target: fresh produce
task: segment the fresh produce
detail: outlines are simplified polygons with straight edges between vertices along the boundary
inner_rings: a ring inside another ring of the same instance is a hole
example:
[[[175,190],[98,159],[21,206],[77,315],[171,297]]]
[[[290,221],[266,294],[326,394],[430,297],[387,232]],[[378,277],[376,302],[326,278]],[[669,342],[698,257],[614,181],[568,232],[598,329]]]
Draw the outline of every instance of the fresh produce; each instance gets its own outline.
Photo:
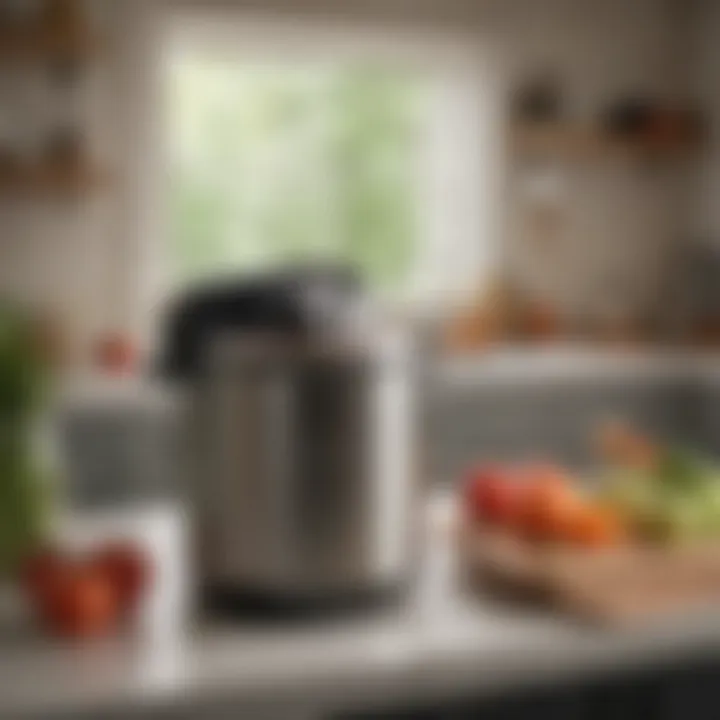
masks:
[[[27,558],[22,567],[20,577],[22,585],[36,615],[43,626],[55,636],[72,639],[88,639],[105,635],[116,629],[122,620],[135,613],[151,579],[151,566],[145,554],[133,545],[126,543],[118,543],[105,546],[86,556],[80,557],[67,554],[54,549],[45,549]]]
[[[554,540],[561,541],[570,539],[572,526],[579,509],[581,501],[574,489],[557,474],[544,473],[535,478],[531,478],[525,488],[517,527],[525,537],[536,540]]]
[[[33,597],[38,597],[50,591],[55,580],[63,570],[67,560],[58,552],[50,548],[39,550],[26,559],[21,568],[21,583],[28,594]]]
[[[87,564],[65,565],[54,578],[52,582],[38,598],[36,606],[41,622],[54,636],[71,639],[88,639],[106,635],[116,627],[118,618],[119,597],[110,577]]]
[[[489,523],[503,525],[512,522],[518,512],[522,489],[518,481],[518,473],[508,466],[490,465],[475,467],[469,474],[466,489],[466,501],[470,514],[477,519],[481,519]]]
[[[50,380],[50,363],[43,350],[38,336],[36,318],[27,310],[7,301],[0,301],[0,577],[13,571],[20,557],[42,542],[47,528],[49,497],[48,473],[37,450],[36,422],[43,406]]]
[[[607,547],[619,543],[625,535],[620,515],[593,498],[582,495],[570,475],[558,466],[545,464],[506,468],[495,466],[478,467],[471,473],[466,494],[471,516],[476,520],[517,535],[531,542],[549,542],[580,545],[587,547]]]
[[[604,426],[595,440],[605,465],[593,482],[580,483],[561,467],[549,463],[520,466],[487,465],[475,467],[470,474],[466,490],[466,503],[474,520],[534,542],[546,542],[590,548],[605,548],[629,541],[652,543],[681,543],[699,541],[720,536],[720,469],[708,460],[686,449],[663,445],[627,426],[616,424]]]
[[[606,458],[609,466],[601,480],[601,492],[607,503],[623,515],[637,539],[649,542],[686,542],[720,535],[720,471],[709,460],[684,448],[663,446],[633,431],[626,430],[626,436],[635,438],[631,444],[651,449],[652,462],[641,465],[636,462],[636,456],[618,455],[614,454]]]
[[[94,566],[111,579],[116,590],[123,613],[133,613],[136,609],[143,593],[148,586],[151,574],[148,558],[131,543],[111,543],[100,549],[93,559]]]
[[[594,504],[584,504],[579,508],[571,519],[568,528],[568,539],[575,544],[591,548],[599,548],[615,546],[621,543],[626,538],[626,530],[620,515],[611,509]]]

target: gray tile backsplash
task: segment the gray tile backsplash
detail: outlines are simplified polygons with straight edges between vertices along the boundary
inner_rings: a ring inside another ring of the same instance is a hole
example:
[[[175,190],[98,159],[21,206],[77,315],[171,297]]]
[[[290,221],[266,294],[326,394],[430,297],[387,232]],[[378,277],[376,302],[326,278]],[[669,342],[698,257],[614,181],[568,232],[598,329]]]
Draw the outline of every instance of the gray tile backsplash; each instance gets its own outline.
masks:
[[[424,455],[428,482],[457,478],[467,466],[482,459],[553,458],[580,468],[592,465],[591,432],[598,420],[612,416],[624,418],[655,434],[695,446],[720,457],[720,381],[687,377],[646,377],[638,373],[591,380],[553,378],[553,382],[539,383],[537,376],[488,383],[482,377],[449,383],[434,374],[425,399]],[[61,442],[66,460],[66,478],[71,501],[80,506],[109,505],[175,495],[179,488],[179,453],[178,418],[172,413],[159,413],[150,403],[134,403],[111,408],[108,404],[94,410],[65,413],[61,426]]]
[[[59,431],[65,488],[70,502],[77,507],[106,507],[173,497],[178,491],[178,466],[179,448],[177,419],[169,413],[140,412],[134,407],[120,406],[116,407],[107,406],[91,410],[81,409],[64,413],[59,423]]]
[[[508,459],[520,457],[554,457],[576,467],[588,467],[593,463],[591,436],[593,427],[603,418],[618,417],[636,424],[649,432],[720,455],[720,384],[706,386],[683,380],[620,378],[596,383],[558,382],[541,385],[534,381],[489,385],[483,383],[433,389],[427,417],[431,470],[436,478],[454,478],[472,463],[484,459]]]

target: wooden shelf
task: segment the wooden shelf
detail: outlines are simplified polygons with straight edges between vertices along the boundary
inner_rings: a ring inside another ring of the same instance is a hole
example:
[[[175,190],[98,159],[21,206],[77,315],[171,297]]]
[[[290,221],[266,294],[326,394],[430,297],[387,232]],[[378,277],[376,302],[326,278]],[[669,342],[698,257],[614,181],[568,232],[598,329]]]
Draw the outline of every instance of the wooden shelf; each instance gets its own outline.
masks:
[[[21,30],[0,30],[0,63],[41,62],[60,58],[78,61],[97,55],[101,48],[101,41],[88,27],[79,27],[63,30],[38,27]]]
[[[110,180],[109,174],[98,167],[90,164],[71,166],[52,165],[48,164],[31,167],[0,171],[0,196],[61,197],[85,195],[107,186]]]
[[[529,126],[518,125],[512,130],[511,137],[512,150],[518,156],[524,159],[576,161],[598,161],[606,159],[670,159],[690,155],[698,145],[689,138],[679,141],[660,141],[649,138],[623,139],[610,136],[596,127],[579,125]]]

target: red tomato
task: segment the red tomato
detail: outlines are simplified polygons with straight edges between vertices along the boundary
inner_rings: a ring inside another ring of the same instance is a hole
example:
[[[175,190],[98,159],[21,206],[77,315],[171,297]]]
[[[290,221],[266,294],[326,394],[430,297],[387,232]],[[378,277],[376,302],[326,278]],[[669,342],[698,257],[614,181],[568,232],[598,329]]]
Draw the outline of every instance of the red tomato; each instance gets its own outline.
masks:
[[[582,502],[575,489],[573,479],[566,470],[550,463],[535,463],[525,467],[523,471],[527,486],[519,516],[518,527],[525,536],[532,539],[541,540],[563,541],[568,539]]]
[[[506,525],[511,523],[515,516],[521,491],[521,485],[517,483],[512,471],[508,468],[495,465],[486,465],[471,471],[466,488],[466,503],[470,510],[471,515],[476,519],[495,524]]]
[[[20,578],[22,586],[29,597],[33,599],[47,593],[58,580],[64,572],[67,561],[59,552],[50,548],[46,548],[31,555],[22,563],[20,570]]]
[[[545,540],[562,541],[568,538],[569,530],[578,511],[580,500],[568,487],[552,481],[541,481],[528,487],[519,516],[519,528],[527,538],[538,540]]]
[[[151,566],[147,554],[131,543],[118,542],[109,544],[99,550],[92,558],[92,564],[111,579],[117,593],[122,614],[127,614],[135,611],[144,592],[148,586],[151,578]]]
[[[76,639],[87,639],[104,635],[115,628],[118,615],[118,597],[110,577],[88,565],[82,564],[67,567],[66,571],[45,595],[41,596],[37,604],[38,612],[46,627],[54,634],[60,637]]]

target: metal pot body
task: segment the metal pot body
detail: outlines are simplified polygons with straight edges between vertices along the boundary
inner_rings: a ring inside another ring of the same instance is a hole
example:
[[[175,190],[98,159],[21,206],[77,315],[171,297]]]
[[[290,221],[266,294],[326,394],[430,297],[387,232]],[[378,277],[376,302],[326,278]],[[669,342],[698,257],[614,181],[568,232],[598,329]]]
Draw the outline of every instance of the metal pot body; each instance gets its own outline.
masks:
[[[310,353],[263,348],[261,352],[220,342],[211,354],[210,368],[193,386],[190,439],[192,484],[195,495],[198,567],[204,586],[306,600],[359,593],[400,585],[411,572],[416,547],[415,424],[413,381],[406,355],[375,353]]]

